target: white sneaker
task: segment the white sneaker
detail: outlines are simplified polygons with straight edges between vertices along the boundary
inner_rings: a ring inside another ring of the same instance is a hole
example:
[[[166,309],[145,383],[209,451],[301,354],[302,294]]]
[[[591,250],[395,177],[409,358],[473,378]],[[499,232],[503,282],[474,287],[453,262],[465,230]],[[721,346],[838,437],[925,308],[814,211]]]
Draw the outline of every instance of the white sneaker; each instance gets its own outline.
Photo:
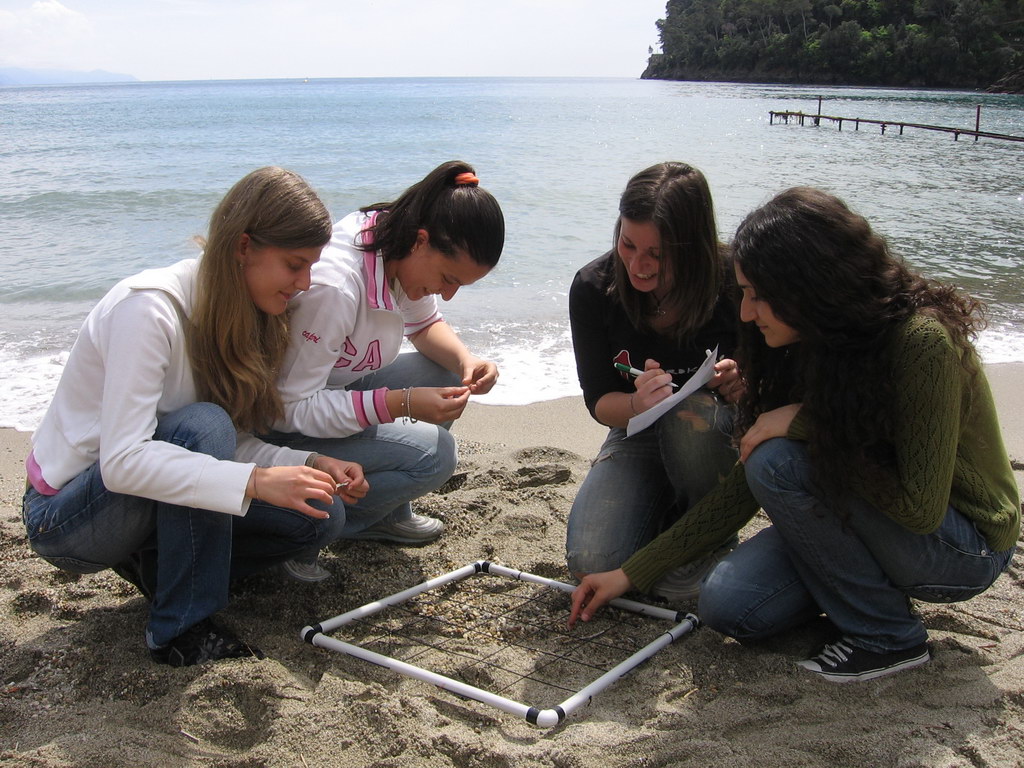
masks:
[[[704,557],[668,571],[651,589],[651,593],[672,602],[679,602],[693,600],[699,596],[701,584],[704,578],[717,563],[735,547],[731,543],[717,549],[710,554]]]
[[[375,542],[390,542],[394,544],[410,544],[414,545],[427,544],[441,535],[444,530],[444,523],[434,518],[423,515],[414,514],[407,520],[401,520],[397,522],[380,522],[347,538],[352,539],[360,539]]]
[[[433,541],[443,533],[445,527],[442,521],[413,513],[409,519],[397,522],[381,522],[346,538],[352,539],[384,541],[394,543],[412,545],[422,545]]]
[[[291,578],[298,581],[308,583],[314,583],[323,581],[331,578],[332,574],[317,561],[311,563],[298,561],[299,560],[288,560],[281,564],[282,570]]]

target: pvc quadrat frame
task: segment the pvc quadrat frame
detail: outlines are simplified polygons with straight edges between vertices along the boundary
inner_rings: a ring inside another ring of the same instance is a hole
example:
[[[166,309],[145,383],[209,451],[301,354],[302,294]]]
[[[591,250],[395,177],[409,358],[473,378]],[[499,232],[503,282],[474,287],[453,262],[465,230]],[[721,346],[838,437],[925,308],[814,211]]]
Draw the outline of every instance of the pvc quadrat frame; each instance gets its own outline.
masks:
[[[699,626],[697,616],[621,598],[611,601],[610,605],[628,612],[652,618],[676,622],[672,627],[557,705],[544,709],[511,699],[485,689],[330,636],[327,633],[401,604],[421,594],[482,574],[505,577],[570,593],[576,588],[572,585],[481,560],[424,582],[413,587],[302,629],[300,637],[312,645],[343,653],[369,662],[520,717],[537,726],[550,727],[556,725],[581,706],[590,702],[593,697],[663,648]]]

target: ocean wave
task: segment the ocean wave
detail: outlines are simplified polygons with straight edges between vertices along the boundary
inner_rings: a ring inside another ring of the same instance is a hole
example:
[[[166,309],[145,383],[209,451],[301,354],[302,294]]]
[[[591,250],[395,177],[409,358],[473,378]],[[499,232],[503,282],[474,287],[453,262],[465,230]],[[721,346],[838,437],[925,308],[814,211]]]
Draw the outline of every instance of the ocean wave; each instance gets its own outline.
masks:
[[[569,331],[546,326],[538,331],[531,340],[523,342],[522,336],[526,329],[525,324],[517,324],[519,341],[511,345],[499,342],[492,344],[469,344],[478,355],[497,363],[500,374],[498,383],[489,394],[472,397],[474,402],[490,405],[521,405],[580,395]],[[55,390],[68,355],[67,350],[39,354],[26,344],[19,346],[5,346],[0,352],[0,388],[8,394],[0,405],[0,427],[31,431],[38,425]],[[1009,326],[986,329],[976,345],[985,364],[1024,363],[1024,334]]]
[[[63,351],[50,354],[31,356],[16,360],[7,360],[7,350],[0,354],[0,386],[7,394],[0,406],[0,427],[16,429],[22,431],[32,431],[38,426],[53,395],[68,357],[68,352]]]
[[[995,326],[985,330],[979,337],[976,346],[984,364],[1024,362],[1024,334],[1012,326]]]
[[[209,207],[210,193],[191,193],[180,190],[157,190],[143,191],[131,189],[111,190],[85,190],[63,189],[26,194],[12,191],[0,195],[0,205],[4,207],[5,216],[11,220],[23,217],[58,216],[65,218],[72,212],[78,211],[85,215],[102,210],[105,214],[138,214],[144,212],[158,212],[161,218],[172,216],[176,210],[205,209]]]

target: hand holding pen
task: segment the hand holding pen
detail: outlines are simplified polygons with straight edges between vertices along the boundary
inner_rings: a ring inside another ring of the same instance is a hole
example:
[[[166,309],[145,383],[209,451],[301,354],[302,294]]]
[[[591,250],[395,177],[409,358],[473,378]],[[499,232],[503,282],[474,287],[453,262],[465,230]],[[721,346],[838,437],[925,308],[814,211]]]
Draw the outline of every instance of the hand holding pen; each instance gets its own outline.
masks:
[[[646,372],[620,363],[615,363],[613,367],[635,378],[639,377]],[[673,389],[677,389],[679,385],[670,379],[669,384]],[[657,365],[659,365],[648,359],[647,363],[654,363],[656,368],[649,370],[657,370]]]
[[[673,388],[679,387],[672,381],[672,376],[661,369],[660,363],[654,360],[648,359],[645,363],[645,371],[640,371],[620,363],[615,363],[616,368],[630,375],[635,377],[636,392],[629,396],[629,407],[633,415],[638,415],[671,395]]]
[[[736,404],[745,392],[746,386],[735,361],[729,358],[722,358],[716,362],[714,367],[715,373],[711,380],[706,384],[708,389],[717,390],[728,403]],[[636,378],[647,372],[619,363],[614,363],[615,368]],[[648,371],[657,369],[651,367],[652,363],[657,366],[653,361],[647,360]],[[679,385],[670,380],[669,385],[672,389],[677,389]],[[706,354],[710,355],[712,350],[707,350]],[[637,385],[638,391],[640,387],[638,379]],[[655,403],[651,403],[648,407]]]

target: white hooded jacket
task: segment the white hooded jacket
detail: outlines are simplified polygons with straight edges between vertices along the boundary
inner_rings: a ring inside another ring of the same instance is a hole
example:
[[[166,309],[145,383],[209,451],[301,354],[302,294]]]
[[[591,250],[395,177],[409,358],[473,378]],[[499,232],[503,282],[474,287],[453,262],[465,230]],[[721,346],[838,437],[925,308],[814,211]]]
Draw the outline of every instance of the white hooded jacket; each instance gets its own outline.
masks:
[[[248,433],[239,433],[235,461],[224,461],[152,438],[159,418],[198,400],[187,353],[184,320],[191,314],[198,260],[192,259],[161,269],[147,270],[116,284],[88,315],[80,331],[47,412],[33,436],[33,456],[45,483],[57,490],[98,460],[104,484],[111,491],[179,505],[241,515],[248,511],[245,488],[254,466],[301,465],[310,453],[266,444]]]
[[[374,215],[357,211],[334,225],[332,239],[313,268],[311,286],[290,301],[290,338],[278,383],[284,406],[284,417],[274,426],[281,431],[301,433],[311,437],[334,438],[356,434],[370,426],[395,421],[384,400],[387,388],[364,391],[343,389],[349,384],[394,362],[404,339],[443,319],[433,295],[412,301],[398,283],[390,284],[382,255],[376,252],[365,252],[358,247]]]

